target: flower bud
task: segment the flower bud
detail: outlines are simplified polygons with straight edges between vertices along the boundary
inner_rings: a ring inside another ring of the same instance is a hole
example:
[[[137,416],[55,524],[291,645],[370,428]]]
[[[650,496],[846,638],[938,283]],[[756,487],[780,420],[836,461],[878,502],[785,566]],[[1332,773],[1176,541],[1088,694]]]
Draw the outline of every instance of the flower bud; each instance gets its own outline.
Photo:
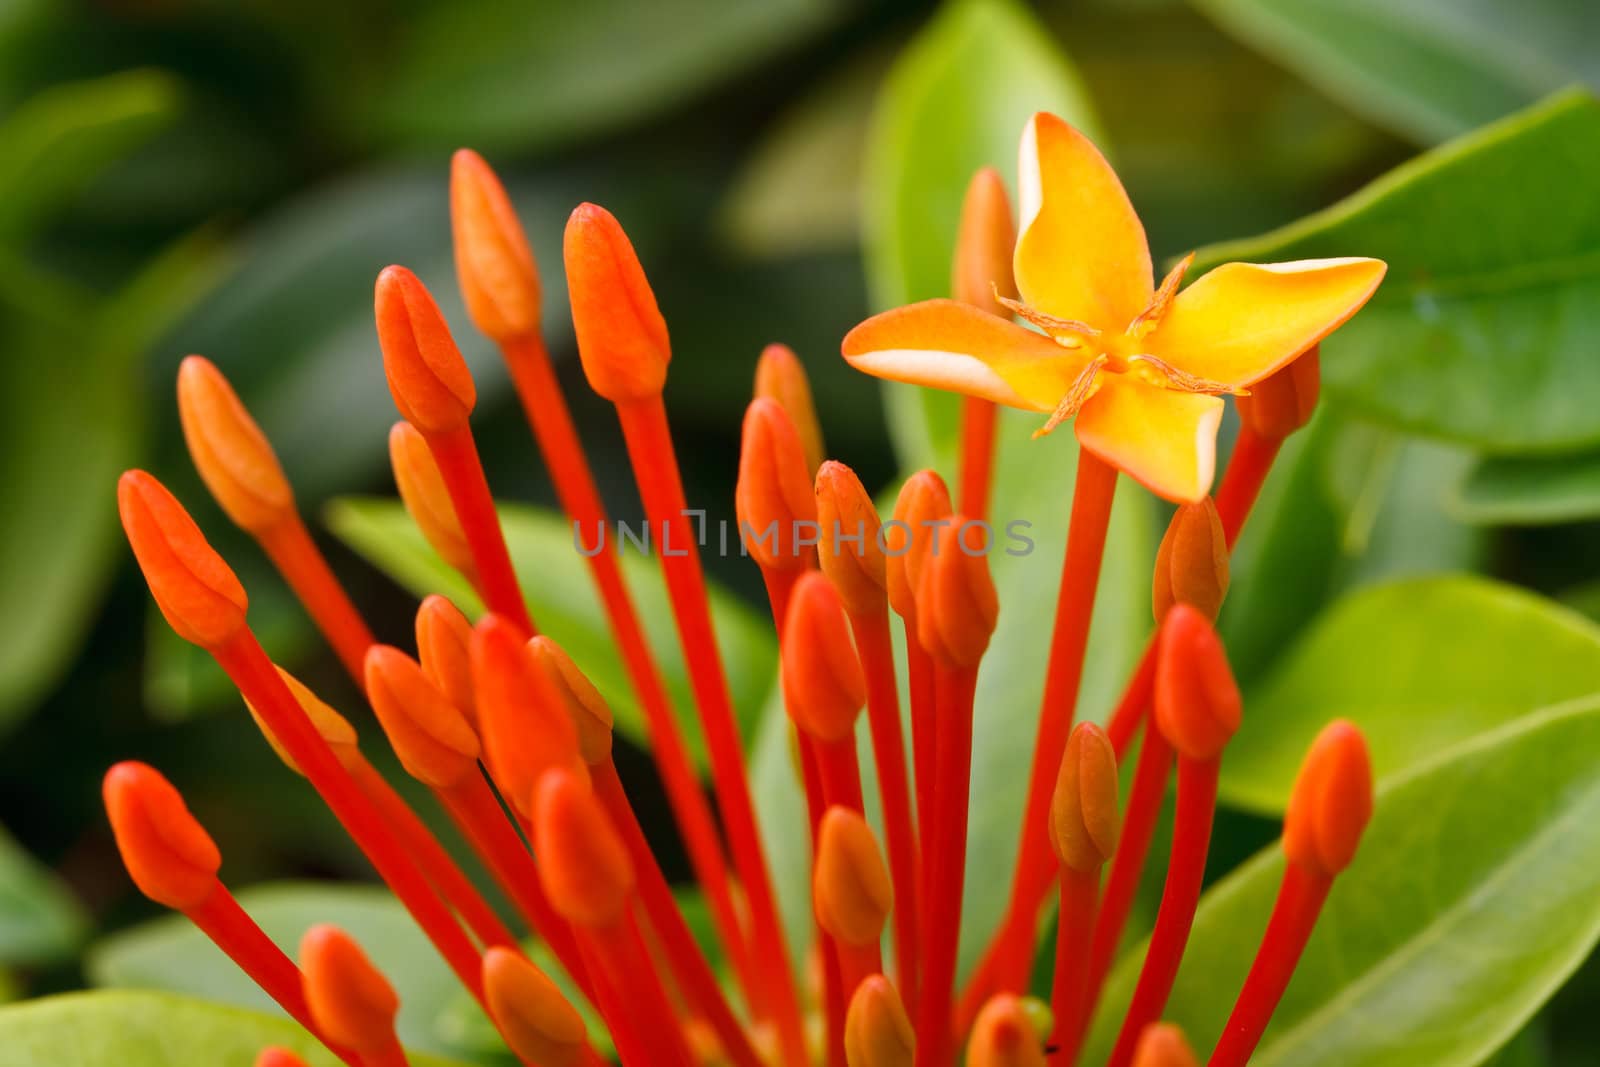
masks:
[[[476,707],[471,671],[472,626],[461,612],[445,597],[435,594],[424,599],[418,610],[415,623],[415,634],[421,667],[428,680],[464,714],[471,725],[476,723]]]
[[[430,292],[409,269],[392,265],[380,272],[375,289],[375,311],[378,335],[390,391],[402,416],[424,434],[443,433],[465,426],[476,401],[474,384],[469,370]]]
[[[584,1023],[576,1010],[551,979],[517,951],[501,946],[493,946],[485,952],[482,963],[482,976],[489,1013],[513,1054],[525,1062],[543,1067],[573,1067],[582,1061],[587,1039]]]
[[[452,156],[450,198],[457,276],[469,314],[480,331],[500,343],[538,335],[541,321],[541,289],[536,264],[523,229],[501,182],[483,158],[471,149],[460,149]]]
[[[819,558],[822,571],[834,585],[847,611],[853,616],[872,617],[886,610],[886,560],[879,540],[881,524],[875,505],[853,471],[843,464],[829,459],[818,468],[814,486],[817,521],[820,527]]]
[[[289,1050],[278,1047],[269,1047],[262,1050],[255,1061],[254,1067],[306,1067],[305,1061]]]
[[[1059,859],[1074,871],[1085,872],[1097,870],[1114,855],[1119,835],[1118,775],[1114,750],[1105,732],[1093,723],[1080,723],[1072,731],[1064,752],[1050,809],[1049,824],[1054,849]]]
[[[1198,609],[1179,603],[1168,613],[1161,629],[1154,685],[1154,718],[1161,732],[1183,757],[1201,762],[1217,758],[1240,725],[1242,714],[1242,701],[1222,644],[1209,620]]]
[[[613,713],[599,691],[565,651],[547,635],[537,635],[526,644],[560,698],[562,705],[572,720],[577,733],[580,755],[585,763],[592,766],[605,762],[611,757],[613,736]]]
[[[126,761],[112,766],[103,780],[103,799],[123,862],[138,889],[148,898],[174,910],[185,911],[202,904],[215,888],[222,856],[211,837],[192,815],[180,794],[161,774],[142,762]]]
[[[787,345],[773,343],[765,348],[758,362],[755,376],[754,397],[775,400],[788,416],[802,444],[809,475],[814,476],[823,461],[824,451],[823,436],[805,369],[795,354]]]
[[[948,526],[941,529],[923,565],[917,596],[917,630],[919,642],[937,660],[953,667],[975,669],[986,650],[997,623],[999,607],[997,593],[989,568],[987,555],[992,534],[985,525],[960,515],[952,515]]]
[[[891,520],[884,525],[883,534],[887,591],[889,602],[894,611],[909,623],[915,624],[917,595],[924,561],[930,552],[938,524],[949,521],[953,508],[947,486],[939,475],[931,470],[922,470],[909,477],[899,493]]]
[[[1229,551],[1226,538],[1214,500],[1209,496],[1196,503],[1179,505],[1162,540],[1157,554],[1152,585],[1153,611],[1158,624],[1175,602],[1190,604],[1212,619],[1216,618],[1228,589],[1230,578]]]
[[[852,1067],[913,1067],[915,1051],[915,1035],[900,996],[888,979],[882,975],[873,975],[862,981],[851,998],[846,1017],[844,1037],[847,1063]]]
[[[864,817],[852,810],[835,804],[825,812],[819,827],[813,883],[814,907],[819,926],[838,941],[851,946],[877,945],[893,904],[893,890],[878,844]]]
[[[473,556],[440,471],[422,433],[409,422],[399,421],[392,427],[389,438],[391,466],[400,497],[416,526],[441,559],[457,571],[470,576],[476,573]]]
[[[350,936],[336,926],[321,924],[309,928],[299,945],[304,994],[312,1019],[330,1042],[364,1054],[382,1053],[396,1042],[394,1025],[400,1003],[392,986]]]
[[[975,173],[966,190],[961,213],[952,273],[952,296],[958,301],[978,307],[994,315],[1009,319],[1012,314],[998,301],[997,296],[1016,299],[1018,295],[1012,272],[1012,258],[1017,236],[1003,179],[993,167],[985,167]]]
[[[1319,345],[1313,347],[1268,377],[1250,386],[1249,394],[1236,399],[1242,424],[1257,436],[1270,440],[1283,440],[1309,422],[1314,414],[1320,391],[1320,364]]]
[[[201,356],[190,355],[180,365],[177,387],[180,419],[187,446],[196,468],[212,495],[234,524],[258,537],[295,512],[292,491],[269,442],[218,368]]]
[[[783,688],[787,706],[798,727],[819,740],[833,742],[849,738],[866,697],[866,682],[837,592],[822,574],[808,571],[795,585],[788,608],[780,657]]]
[[[658,396],[664,386],[671,353],[667,328],[635,250],[613,215],[595,204],[581,204],[570,217],[564,238],[564,258],[574,325],[584,373],[595,392],[616,404]]]
[[[994,996],[982,1008],[974,1025],[967,1052],[967,1067],[1048,1067],[1043,1045],[1020,998],[1007,993]]]
[[[1178,1026],[1165,1023],[1153,1023],[1146,1026],[1142,1032],[1134,1054],[1132,1067],[1198,1067],[1198,1061]]]
[[[312,726],[328,745],[340,763],[348,768],[361,758],[358,749],[358,734],[348,721],[286,670],[276,667],[279,676],[307,717]],[[254,705],[247,698],[244,704],[266,740],[280,760],[295,774],[305,776],[302,771]]]
[[[189,514],[164,486],[146,472],[131,469],[122,475],[118,484],[118,504],[122,526],[153,596],[167,622],[180,637],[203,648],[215,649],[246,631],[247,597],[235,574],[211,547]]]
[[[743,424],[736,497],[736,510],[743,544],[761,566],[781,571],[805,568],[812,557],[812,547],[803,540],[806,525],[816,527],[816,502],[801,440],[784,410],[776,401],[759,396],[748,405]]]
[[[586,781],[565,768],[550,769],[540,778],[534,801],[534,851],[540,858],[539,872],[543,886],[555,910],[568,921],[587,928],[607,928],[621,920],[635,887],[635,872],[623,842]]]
[[[1335,720],[1321,731],[1308,753],[1295,780],[1285,818],[1283,846],[1289,862],[1313,874],[1331,878],[1342,872],[1353,860],[1373,810],[1373,778],[1368,746],[1358,727],[1345,720]]]
[[[479,739],[461,711],[428,679],[419,664],[396,648],[377,644],[367,651],[364,674],[368,699],[398,758],[409,774],[434,789],[448,789],[477,772],[481,749]]]
[[[586,783],[587,769],[580,756],[576,726],[514,623],[490,613],[479,623],[474,632],[471,658],[480,736],[490,770],[506,799],[525,816],[530,815],[534,790],[544,772],[554,767],[570,770]]]

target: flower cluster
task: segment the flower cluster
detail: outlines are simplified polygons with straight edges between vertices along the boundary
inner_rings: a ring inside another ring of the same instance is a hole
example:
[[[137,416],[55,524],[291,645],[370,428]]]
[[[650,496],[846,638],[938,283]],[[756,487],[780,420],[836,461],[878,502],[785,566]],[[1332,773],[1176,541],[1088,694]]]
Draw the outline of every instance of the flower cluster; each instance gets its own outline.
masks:
[[[529,616],[471,432],[474,383],[427,288],[401,266],[379,275],[374,308],[386,374],[400,416],[389,446],[399,494],[427,541],[475,588],[487,610],[474,622],[440,596],[416,612],[416,654],[377,643],[317,550],[267,440],[214,365],[190,356],[178,376],[179,409],[192,458],[222,509],[260,543],[360,687],[405,771],[427,787],[605,1027],[625,1065],[940,1067],[1077,1063],[1175,774],[1175,830],[1159,912],[1110,1067],[1179,1067],[1197,1062],[1181,1033],[1160,1022],[1198,907],[1224,750],[1241,721],[1241,700],[1213,622],[1228,588],[1228,555],[1281,441],[1307,421],[1317,396],[1316,342],[1360,308],[1384,273],[1372,259],[1221,267],[1179,292],[1187,260],[1156,287],[1142,230],[1115,175],[1081,133],[1039,114],[1022,136],[1020,237],[997,175],[979,173],[966,200],[951,299],[897,309],[863,323],[843,341],[844,358],[871,374],[965,392],[959,506],[932,470],[906,479],[887,524],[853,471],[827,456],[803,369],[789,349],[763,353],[743,428],[736,501],[741,525],[781,532],[750,547],[768,590],[809,823],[765,832],[810,834],[818,982],[802,983],[780,919],[662,397],[671,356],[667,328],[631,243],[609,212],[583,204],[568,222],[563,255],[580,355],[590,387],[614,404],[647,518],[685,550],[660,557],[709,760],[716,814],[697,777],[612,544],[584,553],[650,733],[650,750],[712,918],[727,987],[685,922],[614,767],[611,710],[584,672]],[[267,658],[248,625],[246,592],[178,501],[148,473],[129,471],[118,486],[122,523],[159,608],[177,633],[210,653],[232,678],[269,743],[316,790],[524,1063],[554,1067],[601,1062],[579,1012],[361,750],[353,726]],[[1011,905],[979,968],[956,982],[976,683],[1001,608],[985,554],[963,540],[984,528],[998,402],[1049,414],[1043,433],[1072,418],[1082,449]],[[222,854],[167,781],[145,764],[119,763],[105,776],[105,802],[126,866],[142,893],[188,917],[343,1063],[403,1065],[393,990],[349,936],[327,925],[307,932],[294,962],[255,925],[218,878]],[[501,184],[476,154],[455,157],[451,193],[459,281],[475,326],[499,344],[566,513],[579,527],[604,528],[607,517],[542,341],[537,267]],[[1290,978],[1333,880],[1351,861],[1372,808],[1371,770],[1360,733],[1335,722],[1307,754],[1285,821],[1285,881],[1211,1065],[1247,1062]],[[1073,718],[1117,471],[1180,504],[1154,564],[1155,635],[1105,728]],[[1049,1004],[1027,995],[1039,922],[1054,889],[1060,903]],[[1239,395],[1243,430],[1215,500],[1210,493],[1223,393]],[[882,825],[869,824],[855,735],[864,710]],[[804,522],[868,534],[818,545],[784,538]],[[1141,736],[1123,807],[1118,766]],[[258,1067],[294,1067],[296,1055],[269,1048]],[[906,663],[896,665],[894,618],[904,627]]]

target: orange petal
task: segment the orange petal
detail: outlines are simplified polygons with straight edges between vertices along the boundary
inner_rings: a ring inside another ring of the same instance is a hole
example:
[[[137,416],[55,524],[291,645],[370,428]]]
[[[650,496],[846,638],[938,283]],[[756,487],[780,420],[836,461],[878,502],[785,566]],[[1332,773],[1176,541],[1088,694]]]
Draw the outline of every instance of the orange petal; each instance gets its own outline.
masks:
[[[1170,390],[1141,382],[1127,375],[1106,375],[1103,386],[1093,395],[1076,418],[1075,431],[1081,444],[1155,493],[1175,503],[1193,503],[1208,495],[1214,475],[1216,436],[1224,404],[1219,397]]]
[[[950,300],[931,300],[891,310],[862,322],[845,337],[842,348],[845,359],[858,370],[886,379],[943,389],[1033,411],[1052,411],[1090,356],[1067,349],[1044,336],[976,308]]]
[[[1144,230],[1119,179],[1097,148],[1081,133],[1056,116],[1040,112],[1029,121],[1022,135],[1019,166],[1019,236],[1012,263],[1015,279],[1025,303],[1056,317],[1084,321],[1103,329],[1122,329],[1148,304],[1154,292],[1152,264]]]
[[[1349,319],[1371,296],[1386,273],[1385,262],[1364,257],[1265,264],[1228,263],[1209,272],[1178,295],[1169,310],[1145,342],[1151,353],[1188,373],[1232,386],[1247,386],[1279,369]]]

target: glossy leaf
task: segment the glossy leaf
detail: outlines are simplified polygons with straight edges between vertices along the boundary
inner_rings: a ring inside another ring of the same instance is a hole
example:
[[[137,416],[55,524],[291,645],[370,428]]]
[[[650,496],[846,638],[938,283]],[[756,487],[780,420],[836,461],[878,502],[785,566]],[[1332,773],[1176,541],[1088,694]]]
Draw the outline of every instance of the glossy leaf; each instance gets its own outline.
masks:
[[[1266,236],[1202,249],[1194,271],[1228,260],[1269,261],[1348,255],[1373,255],[1389,262],[1389,275],[1369,305],[1323,344],[1325,391],[1391,427],[1456,440],[1496,454],[1570,449],[1600,441],[1600,377],[1593,372],[1593,337],[1600,332],[1600,207],[1587,190],[1600,182],[1600,102],[1581,92],[1561,96],[1414,160],[1325,211]]]
[[[1338,880],[1294,979],[1251,1064],[1257,1067],[1474,1067],[1512,1037],[1587,956],[1600,934],[1600,733],[1600,702],[1593,699],[1528,715],[1452,748],[1383,788],[1355,864]],[[1229,1013],[1264,927],[1283,867],[1276,844],[1209,890],[1202,904],[1166,1017],[1183,1025],[1201,1051],[1212,1047]],[[1102,1062],[1142,963],[1143,947],[1126,956],[1113,974],[1085,1062]]]
[[[1488,458],[1479,461],[1457,486],[1452,509],[1467,522],[1497,525],[1539,525],[1586,520],[1600,516],[1600,451],[1574,455],[1521,458]]]
[[[552,512],[527,506],[503,505],[500,512],[512,558],[521,576],[529,607],[541,630],[559,642],[605,694],[615,714],[617,728],[639,742],[646,740],[644,722],[583,558],[575,548],[572,525]],[[327,522],[340,538],[419,597],[435,591],[447,595],[465,611],[476,612],[478,602],[466,582],[431,551],[398,501],[346,499],[330,504]],[[684,730],[693,756],[704,765],[704,749],[660,567],[626,542],[620,543],[623,570]],[[769,624],[731,596],[712,587],[712,610],[735,707],[749,736],[756,713],[773,680],[777,655]],[[592,531],[585,531],[586,543],[592,543]]]
[[[0,965],[31,966],[58,961],[70,955],[87,932],[87,920],[81,906],[53,874],[25,852],[10,836],[0,829]]]
[[[1261,811],[1282,811],[1301,755],[1324,724],[1340,716],[1356,722],[1368,736],[1379,778],[1402,774],[1451,745],[1498,728],[1534,709],[1600,691],[1600,627],[1541,597],[1481,578],[1454,576],[1397,581],[1352,593],[1321,618],[1248,698],[1245,719],[1223,762],[1223,792],[1230,801]]]

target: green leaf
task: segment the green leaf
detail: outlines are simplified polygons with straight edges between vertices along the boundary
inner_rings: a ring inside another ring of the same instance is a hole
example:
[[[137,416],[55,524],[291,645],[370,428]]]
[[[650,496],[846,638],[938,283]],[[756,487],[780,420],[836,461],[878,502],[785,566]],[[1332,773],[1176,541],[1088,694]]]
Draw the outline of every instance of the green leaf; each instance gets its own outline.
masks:
[[[386,87],[370,116],[382,135],[414,145],[451,149],[465,142],[496,152],[542,148],[609,131],[622,124],[658,114],[826,28],[842,5],[835,0],[769,0],[755,4],[732,0],[658,0],[650,5],[608,0],[581,4],[527,4],[512,0],[469,0],[434,6],[404,23]]]
[[[1555,603],[1509,586],[1474,577],[1452,576],[1399,581],[1362,590],[1343,599],[1291,650],[1268,678],[1250,694],[1245,719],[1224,760],[1222,791],[1230,801],[1264,812],[1282,811],[1302,755],[1320,729],[1335,717],[1352,719],[1367,733],[1379,777],[1402,774],[1453,744],[1500,727],[1530,710],[1600,691],[1600,628]]]
[[[87,919],[81,906],[59,880],[24,851],[4,830],[0,828],[0,965],[33,966],[60,961],[72,953],[87,932]]]
[[[958,0],[947,5],[919,34],[895,64],[878,103],[870,135],[863,198],[868,277],[874,305],[885,307],[949,295],[951,262],[964,192],[974,173],[987,164],[999,168],[1014,189],[1018,140],[1028,116],[1041,109],[1053,111],[1079,126],[1092,129],[1095,122],[1076,73],[1038,21],[1016,0]],[[886,388],[891,431],[902,463],[914,468],[953,448],[958,423],[959,397],[933,391],[891,385]]]
[[[308,928],[321,922],[338,925],[358,941],[396,989],[402,1003],[397,1025],[403,1044],[446,1055],[459,1048],[452,1032],[439,1024],[459,985],[454,975],[397,900],[385,889],[368,885],[285,882],[251,887],[238,894],[241,904],[269,936],[292,957],[298,955],[299,940]],[[85,966],[90,980],[95,986],[161,990],[278,1014],[280,1010],[253,982],[183,916],[168,916],[110,936],[91,947]]]
[[[1541,525],[1600,518],[1600,450],[1576,455],[1544,457],[1490,457],[1477,462],[1457,487],[1452,510],[1465,521],[1488,525]]]
[[[1512,5],[1495,0],[1410,0],[1392,5],[1365,0],[1196,0],[1197,6],[1230,30],[1359,112],[1397,132],[1427,143],[1443,140],[1500,117],[1579,80],[1600,87],[1600,62],[1591,46],[1600,30],[1594,7],[1583,0],[1528,0]]]
[[[1465,742],[1381,789],[1355,864],[1338,880],[1288,991],[1251,1064],[1257,1067],[1473,1067],[1510,1039],[1589,954],[1600,932],[1600,702],[1593,699],[1532,714]],[[1274,845],[1207,892],[1165,1017],[1183,1026],[1199,1050],[1213,1047],[1259,942],[1283,868],[1280,850]],[[1142,947],[1121,961],[1108,987],[1085,1062],[1102,1062],[1129,998],[1144,955]]]
[[[339,1062],[300,1026],[285,1019],[180,996],[149,992],[97,992],[69,994],[31,1001],[0,1009],[0,1067],[251,1067],[258,1053],[267,1046],[283,1047],[303,1057],[311,1067],[338,1067]],[[436,1057],[410,1054],[414,1067],[450,1067],[450,1062]]]
[[[1368,306],[1322,345],[1326,391],[1386,425],[1463,442],[1495,454],[1566,450],[1600,442],[1600,375],[1594,371],[1593,338],[1600,334],[1600,203],[1587,191],[1600,183],[1600,103],[1585,93],[1570,93],[1422,156],[1322,212],[1266,236],[1202,249],[1195,272],[1228,260],[1267,261],[1351,255],[1376,256],[1389,262],[1389,276]]]
[[[501,505],[501,517],[512,559],[522,577],[529,608],[541,629],[566,648],[611,703],[618,730],[645,744],[644,718],[615,645],[586,563],[576,550],[572,525],[558,514],[531,506]],[[463,578],[435,555],[398,501],[345,498],[330,504],[326,520],[336,535],[415,594],[443,593],[468,612],[478,611],[478,600]],[[711,609],[742,735],[750,736],[763,699],[774,681],[777,654],[770,623],[728,594],[711,585]],[[623,572],[694,758],[705,767],[703,741],[663,579],[656,562],[641,555],[630,543],[619,544]]]

